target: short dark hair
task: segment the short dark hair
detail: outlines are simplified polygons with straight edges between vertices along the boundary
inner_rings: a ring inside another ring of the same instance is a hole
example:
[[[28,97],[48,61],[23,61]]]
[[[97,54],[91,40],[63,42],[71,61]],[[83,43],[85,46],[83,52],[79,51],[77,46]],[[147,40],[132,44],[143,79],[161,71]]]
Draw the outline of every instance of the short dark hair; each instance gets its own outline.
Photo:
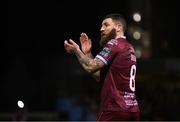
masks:
[[[124,16],[118,13],[113,13],[106,15],[103,19],[103,20],[109,18],[110,18],[114,21],[116,21],[121,22],[121,23],[123,27],[123,31],[125,32],[127,26],[126,21]]]

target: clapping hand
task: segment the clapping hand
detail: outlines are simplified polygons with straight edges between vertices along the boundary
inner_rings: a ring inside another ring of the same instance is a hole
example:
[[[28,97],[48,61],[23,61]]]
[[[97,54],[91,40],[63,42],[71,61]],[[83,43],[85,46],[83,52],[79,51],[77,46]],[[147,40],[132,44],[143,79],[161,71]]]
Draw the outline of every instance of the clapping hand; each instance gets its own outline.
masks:
[[[80,38],[81,48],[83,52],[85,55],[91,53],[92,43],[91,44],[91,39],[89,39],[86,33],[81,33]]]

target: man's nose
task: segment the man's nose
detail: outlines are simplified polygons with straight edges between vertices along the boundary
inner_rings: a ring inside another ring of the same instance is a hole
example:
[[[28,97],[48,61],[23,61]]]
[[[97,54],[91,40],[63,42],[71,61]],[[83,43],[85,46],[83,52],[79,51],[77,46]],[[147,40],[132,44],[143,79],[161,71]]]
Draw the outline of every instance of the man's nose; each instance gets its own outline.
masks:
[[[100,30],[101,32],[105,30],[104,29],[102,26]]]

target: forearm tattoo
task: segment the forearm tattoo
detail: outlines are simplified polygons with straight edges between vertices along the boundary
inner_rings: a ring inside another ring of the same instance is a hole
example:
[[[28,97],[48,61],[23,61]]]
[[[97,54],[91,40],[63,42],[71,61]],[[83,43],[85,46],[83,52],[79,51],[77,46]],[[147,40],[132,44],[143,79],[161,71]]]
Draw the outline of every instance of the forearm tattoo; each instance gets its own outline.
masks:
[[[83,54],[80,50],[76,50],[75,52],[74,50],[74,53],[77,57],[79,61],[79,63],[83,66],[86,71],[90,72],[94,72],[95,71],[100,67],[99,60],[91,58]]]
[[[77,57],[79,59],[80,63],[87,65],[89,65],[90,59],[87,57],[83,55],[84,54],[79,51],[74,51],[74,53]]]
[[[96,67],[99,67],[99,62],[96,61],[95,64]]]

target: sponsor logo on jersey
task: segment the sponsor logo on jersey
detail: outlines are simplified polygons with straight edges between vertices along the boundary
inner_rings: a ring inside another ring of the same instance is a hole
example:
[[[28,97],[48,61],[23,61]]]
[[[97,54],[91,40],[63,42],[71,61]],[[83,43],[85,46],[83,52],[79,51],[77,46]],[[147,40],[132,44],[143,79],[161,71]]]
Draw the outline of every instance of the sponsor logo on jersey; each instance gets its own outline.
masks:
[[[111,50],[110,48],[104,47],[102,51],[99,53],[104,57],[106,57],[110,54]]]

